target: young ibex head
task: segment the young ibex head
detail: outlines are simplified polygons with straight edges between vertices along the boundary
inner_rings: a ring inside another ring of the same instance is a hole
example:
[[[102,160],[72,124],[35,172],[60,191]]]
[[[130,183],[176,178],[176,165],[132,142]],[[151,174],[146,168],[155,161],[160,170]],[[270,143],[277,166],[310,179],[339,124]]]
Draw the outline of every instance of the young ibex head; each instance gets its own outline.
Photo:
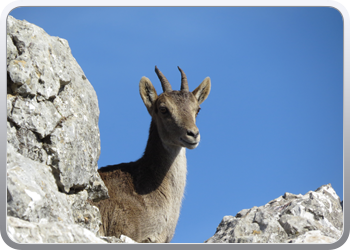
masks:
[[[149,113],[152,117],[158,129],[159,135],[164,145],[185,147],[189,149],[193,149],[196,148],[200,140],[200,136],[199,131],[195,123],[197,115],[200,109],[200,104],[206,99],[209,94],[211,86],[210,79],[209,77],[205,78],[203,81],[194,91],[190,92],[188,87],[187,78],[184,72],[178,67],[181,73],[181,91],[173,91],[169,82],[158,68],[155,66],[155,71],[162,84],[163,93],[158,96],[156,91],[150,80],[146,77],[142,77],[139,84],[140,95]]]

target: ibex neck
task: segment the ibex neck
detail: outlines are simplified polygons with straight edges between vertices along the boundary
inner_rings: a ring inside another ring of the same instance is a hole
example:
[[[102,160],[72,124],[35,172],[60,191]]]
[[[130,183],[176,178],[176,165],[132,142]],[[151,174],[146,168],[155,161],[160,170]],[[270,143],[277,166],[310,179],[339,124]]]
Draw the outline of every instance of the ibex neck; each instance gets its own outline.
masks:
[[[143,186],[152,187],[151,189],[157,189],[161,185],[166,185],[170,183],[174,184],[174,182],[179,186],[184,187],[186,179],[186,168],[187,170],[186,161],[185,148],[176,146],[164,145],[159,136],[158,131],[156,124],[152,121],[151,123],[147,145],[143,157],[139,161],[141,167],[143,172],[147,172],[148,180],[142,180]],[[153,190],[144,191],[148,193]]]
[[[158,129],[156,125],[152,119],[152,121],[150,126],[149,135],[149,136],[143,158],[145,158],[155,164],[160,164],[164,166],[168,165],[172,165],[173,162],[184,148],[180,147],[181,146],[176,146],[165,144],[164,144],[159,136]]]

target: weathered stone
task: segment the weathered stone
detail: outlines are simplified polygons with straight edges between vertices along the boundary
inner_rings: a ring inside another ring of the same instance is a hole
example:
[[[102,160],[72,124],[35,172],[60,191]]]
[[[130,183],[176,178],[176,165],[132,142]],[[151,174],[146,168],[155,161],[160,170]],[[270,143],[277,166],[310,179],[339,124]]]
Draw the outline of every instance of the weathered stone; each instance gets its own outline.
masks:
[[[20,243],[107,243],[98,237],[92,232],[76,224],[69,224],[62,222],[47,222],[43,221],[39,223],[28,222],[8,215],[7,222],[7,231],[9,238],[15,242]]]
[[[123,243],[122,240],[114,236],[100,236],[100,240],[101,239],[109,243]]]
[[[17,151],[27,157],[39,162],[44,162],[53,168],[60,190],[67,193],[76,193],[85,189],[89,192],[89,199],[103,199],[108,197],[107,189],[97,173],[97,163],[100,153],[100,142],[98,124],[99,111],[96,93],[84,74],[82,70],[72,55],[67,41],[61,38],[49,36],[43,29],[25,21],[20,21],[9,15],[7,22],[7,56],[8,86],[7,109],[8,119],[11,130],[8,134],[8,143],[13,144]]]
[[[79,225],[95,233],[96,234],[102,224],[101,220],[101,216],[97,207],[91,205],[87,202],[88,196],[88,194],[86,190],[83,191],[78,193],[79,194],[68,195],[67,198],[69,204],[73,212],[73,214],[74,222]]]
[[[137,242],[128,237],[124,235],[121,235],[120,238],[118,238],[114,236],[107,236],[109,237],[104,236],[100,236],[101,239],[104,240],[109,243],[137,243]]]
[[[50,102],[37,102],[36,98],[31,99],[29,98],[27,99],[17,98],[12,105],[14,105],[9,119],[14,122],[17,126],[25,129],[30,130],[38,134],[41,139],[52,133],[55,128],[62,117],[57,111],[54,105]]]
[[[7,36],[7,65],[8,65],[10,61],[14,60],[18,55],[18,52],[16,46],[14,45],[12,40],[10,36],[8,34]]]
[[[309,220],[300,216],[294,216],[289,214],[286,214],[282,215],[278,222],[279,222],[288,235],[292,235],[296,236],[312,230],[317,230],[317,225],[314,224],[312,220]]]
[[[17,130],[14,123],[13,123],[9,121],[7,123],[7,143],[12,145],[15,149],[19,149],[19,145],[20,143],[17,137]]]
[[[12,84],[10,85],[12,90],[14,94],[18,94],[24,97],[31,96],[35,96],[37,89],[37,85],[38,79],[37,75],[32,73],[33,72],[35,71],[32,65],[31,61],[20,60],[22,59],[17,57],[17,59],[10,61],[9,65],[8,66],[8,71]]]
[[[287,242],[296,243],[313,243],[317,242],[322,243],[327,243],[336,241],[341,237],[343,228],[343,212],[340,200],[330,184],[320,187],[315,192],[311,191],[304,195],[297,195],[286,193],[263,206],[250,209],[245,209],[239,212],[235,217],[231,216],[225,216],[219,225],[215,234],[205,242],[208,243],[228,243],[232,242],[243,243],[247,242],[252,243],[283,243]]]
[[[123,235],[121,235],[120,238],[123,243],[138,243],[136,242],[127,236]]]
[[[336,239],[326,236],[320,231],[318,230],[314,230],[316,231],[311,231],[307,232],[304,234],[299,236],[298,238],[288,241],[288,243],[311,243],[315,244],[316,243],[321,244],[319,243],[328,244],[333,243],[337,241]]]
[[[74,223],[73,215],[65,194],[59,192],[51,168],[48,166],[29,159],[16,152],[12,145],[8,143],[7,156],[8,161],[7,166],[7,186],[8,194],[10,194],[11,198],[7,203],[7,214],[25,220],[33,222],[40,222],[41,220],[50,221],[63,221],[67,223]]]
[[[103,243],[107,242],[95,236],[101,224],[99,209],[91,205],[89,200],[100,200],[108,197],[108,192],[97,171],[97,163],[100,153],[100,136],[98,126],[99,109],[96,93],[72,55],[67,41],[57,37],[51,37],[42,29],[25,21],[20,21],[9,16],[7,22],[7,144],[7,198],[8,232],[13,241],[24,243],[55,243],[88,242]]]

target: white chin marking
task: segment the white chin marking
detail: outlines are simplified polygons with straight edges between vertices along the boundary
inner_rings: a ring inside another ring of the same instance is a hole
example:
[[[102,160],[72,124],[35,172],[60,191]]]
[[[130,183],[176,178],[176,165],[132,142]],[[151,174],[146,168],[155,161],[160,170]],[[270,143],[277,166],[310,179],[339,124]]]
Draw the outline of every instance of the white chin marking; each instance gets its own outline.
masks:
[[[198,142],[196,145],[187,146],[188,149],[194,149],[198,146]]]
[[[199,142],[192,143],[185,140],[181,138],[180,137],[180,141],[183,146],[184,147],[185,147],[189,149],[193,149],[197,147],[199,143]]]

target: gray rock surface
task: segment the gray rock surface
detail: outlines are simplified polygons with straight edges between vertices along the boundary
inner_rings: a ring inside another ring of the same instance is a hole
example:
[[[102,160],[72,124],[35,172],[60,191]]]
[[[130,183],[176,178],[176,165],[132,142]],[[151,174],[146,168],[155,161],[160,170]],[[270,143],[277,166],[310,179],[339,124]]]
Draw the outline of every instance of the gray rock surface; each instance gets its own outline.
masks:
[[[319,187],[316,191],[311,191],[304,195],[295,195],[287,192],[283,195],[261,207],[254,207],[250,209],[244,209],[235,216],[225,216],[217,228],[216,233],[205,242],[208,243],[331,243],[336,241],[341,237],[343,230],[343,212],[340,200],[333,188],[330,184]]]
[[[7,214],[25,220],[33,222],[40,222],[41,220],[58,221],[64,221],[68,223],[74,223],[73,213],[67,199],[67,195],[58,191],[55,179],[52,173],[51,167],[27,158],[16,152],[12,145],[8,143],[7,152],[7,157],[8,161],[7,166],[7,191],[8,195],[7,200]]]
[[[72,55],[67,41],[61,38],[49,36],[43,29],[25,21],[20,21],[9,15],[7,23],[7,55],[8,91],[7,95],[8,143],[12,144],[19,153],[26,157],[50,166],[53,170],[59,189],[66,193],[75,193],[85,189],[89,192],[89,198],[95,200],[107,198],[107,189],[97,173],[97,163],[100,153],[100,137],[98,125],[99,110],[96,93],[84,74],[82,70]]]
[[[101,224],[101,217],[98,209],[90,204],[89,200],[100,200],[108,197],[108,192],[97,171],[97,163],[100,153],[100,138],[98,126],[99,109],[96,93],[73,56],[66,40],[48,35],[43,29],[25,21],[19,21],[9,15],[7,22],[7,182],[7,196],[8,234],[15,241],[21,243],[35,243],[44,242],[57,243],[84,242],[107,243],[95,236]]]
[[[70,224],[62,222],[52,222],[42,221],[38,223],[29,222],[15,217],[8,216],[7,221],[7,232],[10,239],[15,242],[24,243],[108,243],[98,237],[92,232],[76,224]]]
[[[107,236],[101,236],[100,238],[104,240],[109,243],[138,243],[127,236],[123,235],[121,235],[120,238],[118,238],[114,236],[110,236],[106,237]]]
[[[44,220],[38,223],[29,222],[12,216],[8,216],[7,221],[7,232],[10,239],[15,242],[24,243],[98,243],[102,244],[111,243],[137,243],[128,237],[123,235],[119,238],[113,237],[98,237],[92,232],[76,224],[71,224],[63,222],[49,222]]]
[[[328,244],[333,243],[337,241],[338,240],[324,235],[321,231],[317,230],[313,231],[309,231],[304,234],[303,234],[296,238],[289,241],[287,242],[290,243],[307,243],[316,244],[314,243],[321,244]]]

